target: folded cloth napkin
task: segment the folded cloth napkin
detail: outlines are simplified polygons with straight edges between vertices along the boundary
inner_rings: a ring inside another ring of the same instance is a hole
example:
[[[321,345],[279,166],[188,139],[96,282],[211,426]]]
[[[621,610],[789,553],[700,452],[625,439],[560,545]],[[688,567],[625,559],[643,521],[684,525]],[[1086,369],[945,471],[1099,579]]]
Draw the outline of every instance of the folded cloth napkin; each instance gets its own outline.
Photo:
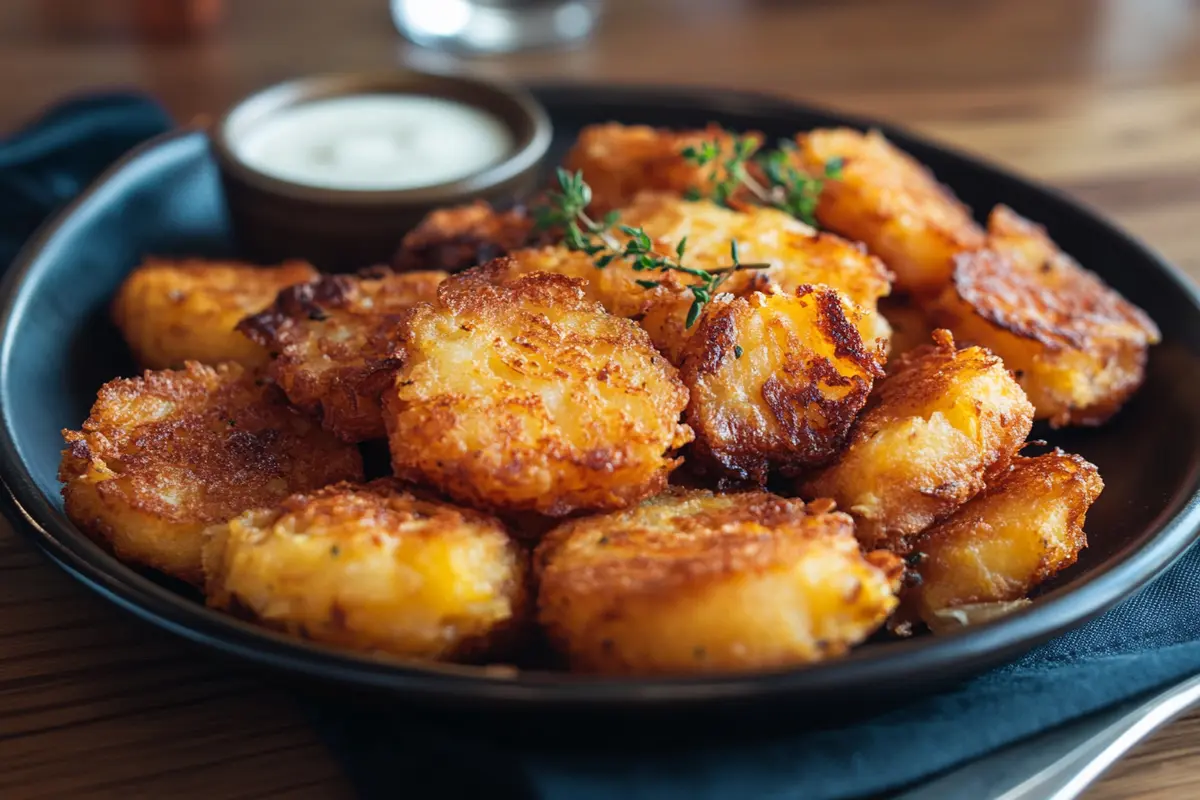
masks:
[[[305,700],[321,733],[342,761],[362,797],[525,797],[573,800],[593,798],[737,798],[845,798],[873,795],[913,783],[959,763],[1200,670],[1200,550],[1194,548],[1156,582],[1100,618],[1033,651],[1020,660],[939,695],[925,697],[843,728],[787,732],[749,739],[739,729],[720,742],[679,747],[622,746],[618,736],[603,748],[573,746],[569,735],[556,745],[533,744],[486,729],[471,731],[386,711],[350,711],[329,701]],[[0,267],[5,264],[45,216],[66,202],[124,150],[169,126],[168,118],[154,102],[132,95],[110,95],[73,101],[52,110],[26,130],[0,142]]]
[[[168,130],[172,123],[165,111],[155,102],[139,94],[112,93],[80,97],[53,107],[24,129],[10,136],[0,138],[0,270],[8,265],[26,239],[32,234],[45,218],[68,202],[126,151],[148,138]]]

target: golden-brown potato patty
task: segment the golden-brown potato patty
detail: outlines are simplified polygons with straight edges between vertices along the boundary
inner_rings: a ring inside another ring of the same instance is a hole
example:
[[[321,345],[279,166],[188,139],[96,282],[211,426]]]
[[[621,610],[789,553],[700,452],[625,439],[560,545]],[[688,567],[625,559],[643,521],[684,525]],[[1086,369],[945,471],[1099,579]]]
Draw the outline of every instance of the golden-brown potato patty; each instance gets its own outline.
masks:
[[[484,201],[477,201],[466,205],[434,210],[405,236],[394,261],[396,269],[400,271],[423,270],[439,270],[455,272],[493,260],[530,245],[544,237],[535,231],[533,219],[521,208],[498,211]]]
[[[620,213],[619,224],[644,229],[658,252],[674,255],[677,244],[686,237],[685,265],[710,271],[731,267],[731,241],[737,241],[742,264],[766,264],[765,268],[736,273],[724,282],[719,291],[738,295],[775,287],[789,293],[803,285],[823,283],[837,289],[864,310],[858,322],[863,339],[870,343],[889,335],[886,320],[874,312],[878,300],[890,291],[890,276],[880,261],[857,246],[830,234],[819,233],[779,210],[757,207],[736,211],[705,202],[690,202],[668,194],[643,194]],[[686,288],[698,279],[681,273],[639,272],[625,259],[617,259],[603,268],[596,267],[593,257],[559,245],[513,251],[509,259],[491,263],[482,272],[498,283],[531,272],[551,272],[587,280],[586,297],[601,303],[611,314],[640,320],[659,349],[677,365],[684,345],[696,326],[685,326],[693,294]],[[614,227],[612,236],[622,248],[629,237]],[[639,282],[649,280],[664,282],[664,287],[649,289]],[[503,275],[495,265],[505,264]]]
[[[209,605],[246,616],[270,627],[354,650],[438,659],[479,658],[494,653],[524,621],[527,610],[526,557],[498,520],[470,510],[413,496],[397,480],[381,479],[365,485],[341,483],[310,493],[292,495],[273,507],[247,512],[211,530],[203,552]]]
[[[284,290],[270,308],[243,321],[238,328],[274,355],[267,372],[283,389],[292,403],[321,418],[325,427],[349,443],[385,437],[379,395],[392,383],[401,359],[399,329],[404,311],[423,301],[432,300],[446,274],[438,271],[394,273],[385,270],[357,276],[331,275]]]
[[[268,307],[282,288],[317,278],[317,271],[305,262],[288,262],[275,267],[262,267],[233,262],[149,259],[124,280],[113,303],[112,316],[140,366],[146,369],[178,368],[188,359],[211,365],[232,360],[250,368],[264,365],[269,358],[266,350],[234,329],[241,318]]]
[[[876,313],[877,302],[890,292],[890,275],[881,262],[859,246],[831,234],[818,232],[777,209],[751,206],[734,211],[706,202],[689,202],[667,195],[642,194],[621,213],[621,223],[643,228],[662,252],[672,252],[677,243],[687,237],[685,264],[712,271],[730,266],[730,241],[738,243],[739,259],[743,264],[765,264],[766,268],[741,271],[725,280],[719,290],[736,296],[775,287],[789,294],[804,285],[823,284],[839,291],[863,310],[855,322],[864,341],[873,346],[877,338],[887,339],[890,332],[885,319]],[[677,290],[691,282],[689,277],[675,274],[667,287],[647,292],[635,283],[648,276],[616,263],[605,270],[623,269],[627,284],[626,294],[640,298],[639,318],[660,350],[677,364],[686,341],[696,329],[685,326],[691,293]]]
[[[1033,407],[999,358],[978,346],[957,350],[948,332],[935,332],[936,344],[910,352],[895,373],[879,382],[854,428],[845,451],[839,460],[799,487],[804,497],[830,497],[855,517],[857,534],[866,549],[884,548],[900,554],[910,552],[915,535],[961,506],[983,488],[987,479],[1003,470],[1026,438],[1032,425]]]
[[[1104,487],[1096,467],[1080,457],[1057,450],[1041,457],[1015,457],[1010,470],[990,480],[987,490],[922,535],[916,545],[916,568],[922,580],[907,592],[905,603],[935,629],[945,628],[957,613],[967,622],[972,607],[1012,601],[1025,597],[1032,588],[1074,563],[1087,541],[1082,527],[1088,510]]]
[[[506,512],[531,510],[555,516],[582,509],[599,510],[623,507],[661,489],[677,462],[672,452],[690,440],[692,431],[678,421],[688,396],[674,368],[659,355],[636,323],[607,314],[600,306],[585,299],[583,283],[564,276],[542,273],[519,277],[507,285],[489,284],[464,273],[441,286],[436,304],[415,307],[404,333],[405,358],[393,389],[385,393],[386,417],[393,463],[397,476],[431,485],[458,500],[483,509]]]
[[[1160,340],[1159,330],[1146,314],[1058,249],[1042,229],[1001,206],[990,215],[988,249],[957,256],[952,280],[932,309],[936,323],[951,328],[959,339],[986,346],[1004,359],[1034,404],[1038,418],[1048,419],[1054,427],[1072,424],[1095,425],[1106,421],[1143,382],[1148,347]]]
[[[202,530],[248,509],[273,504],[292,492],[312,490],[336,481],[362,479],[362,463],[357,449],[337,441],[304,415],[288,406],[276,389],[234,363],[213,368],[189,361],[181,371],[146,372],[143,377],[114,380],[103,386],[81,431],[63,431],[67,443],[60,469],[66,513],[81,530],[112,549],[119,559],[153,568],[191,583],[200,582]]]
[[[938,291],[950,281],[953,256],[963,250],[982,246],[984,237],[967,208],[920,163],[891,144],[877,130],[865,134],[844,128],[816,130],[796,136],[800,165],[816,176],[825,175],[826,165],[835,159],[841,159],[841,178],[825,181],[815,214],[821,225],[851,240],[862,242],[894,272],[896,289],[920,294]]]
[[[592,190],[592,200],[589,211],[599,215],[629,205],[640,192],[651,191],[683,195],[693,189],[709,196],[716,180],[724,180],[727,172],[720,161],[702,167],[688,161],[682,154],[686,147],[697,147],[706,142],[717,142],[725,153],[732,147],[733,135],[714,123],[705,129],[679,131],[640,125],[608,123],[586,126],[565,159],[564,167],[572,172],[580,171]],[[756,134],[747,134],[755,142],[762,138]]]
[[[716,495],[706,491],[673,490],[628,510],[570,521],[549,534],[536,551],[539,617],[554,644],[568,656],[573,670],[620,674],[689,673],[766,669],[813,662],[840,655],[878,628],[896,605],[895,586],[902,568],[898,559],[888,553],[861,554],[849,516],[829,510],[831,503],[806,504],[762,492]]]
[[[823,287],[802,287],[793,294],[755,292],[716,307],[706,315],[685,348],[681,374],[690,394],[686,420],[697,436],[692,450],[697,458],[725,477],[765,484],[769,470],[778,469],[788,476],[824,463],[839,452],[854,419],[865,404],[875,378],[882,376],[878,352],[864,346],[854,325],[857,310],[835,290]]]

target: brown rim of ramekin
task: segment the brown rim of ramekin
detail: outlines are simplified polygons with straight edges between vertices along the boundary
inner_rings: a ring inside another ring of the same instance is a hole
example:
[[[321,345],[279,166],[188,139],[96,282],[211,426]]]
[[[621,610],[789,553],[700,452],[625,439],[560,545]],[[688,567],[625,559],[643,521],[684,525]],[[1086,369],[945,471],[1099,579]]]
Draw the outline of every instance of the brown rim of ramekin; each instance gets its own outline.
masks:
[[[318,75],[283,82],[250,95],[222,115],[211,132],[211,143],[220,167],[231,177],[269,193],[311,202],[349,206],[432,205],[446,204],[486,191],[535,167],[548,151],[552,136],[551,123],[543,108],[529,93],[519,87],[479,79],[406,70]],[[232,123],[250,125],[283,109],[315,100],[365,94],[412,94],[453,99],[492,112],[513,132],[515,143],[510,155],[490,167],[456,180],[433,185],[399,190],[347,190],[315,187],[275,178],[250,167],[240,159],[233,146]]]

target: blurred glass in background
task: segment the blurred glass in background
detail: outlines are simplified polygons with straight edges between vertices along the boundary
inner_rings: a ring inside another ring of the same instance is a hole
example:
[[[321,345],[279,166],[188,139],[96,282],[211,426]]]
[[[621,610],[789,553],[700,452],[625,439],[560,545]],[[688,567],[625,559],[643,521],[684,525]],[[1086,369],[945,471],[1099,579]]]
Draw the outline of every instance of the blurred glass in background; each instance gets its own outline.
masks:
[[[478,53],[501,53],[527,49],[569,45],[586,39],[594,28],[602,9],[602,0],[391,0],[392,15],[398,31],[413,43],[428,47]]]

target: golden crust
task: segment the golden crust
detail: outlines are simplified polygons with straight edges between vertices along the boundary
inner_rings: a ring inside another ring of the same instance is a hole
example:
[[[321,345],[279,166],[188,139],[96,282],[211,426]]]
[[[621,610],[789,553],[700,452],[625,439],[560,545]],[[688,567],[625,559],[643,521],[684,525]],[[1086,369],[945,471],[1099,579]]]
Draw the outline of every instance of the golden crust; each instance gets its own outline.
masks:
[[[823,175],[826,163],[835,158],[843,159],[842,178],[826,181],[815,213],[822,226],[850,239],[862,242],[894,272],[896,289],[917,293],[937,292],[950,281],[953,256],[963,250],[982,246],[984,237],[967,208],[920,163],[891,144],[877,130],[865,134],[844,128],[820,129],[796,137],[800,165],[815,175]]]
[[[804,503],[761,492],[722,495],[676,489],[628,510],[568,522],[548,535],[535,552],[535,568],[539,581],[538,616],[554,644],[568,656],[573,670],[615,674],[691,673],[778,668],[839,656],[879,627],[896,605],[894,593],[902,565],[888,553],[861,555],[848,515],[828,511],[828,502],[807,510]]]
[[[295,405],[322,418],[324,426],[347,442],[357,442],[386,436],[379,396],[391,384],[402,359],[398,330],[406,310],[421,302],[432,300],[446,274],[438,271],[398,273],[383,271],[360,276],[332,275],[282,291],[271,307],[239,324],[239,329],[275,355],[267,371]]]
[[[730,266],[730,241],[738,241],[740,262],[767,264],[766,268],[739,272],[722,283],[721,291],[737,296],[776,287],[789,294],[804,285],[824,284],[841,292],[863,310],[856,323],[864,340],[871,343],[890,334],[885,320],[875,312],[878,300],[890,292],[890,274],[879,260],[867,254],[861,247],[831,234],[818,232],[777,209],[750,206],[734,211],[706,202],[690,202],[666,195],[642,194],[621,213],[621,223],[643,228],[660,250],[670,253],[681,239],[687,237],[686,264],[708,270]],[[688,277],[675,275],[666,287],[646,292],[633,282],[646,276],[622,265],[633,288],[628,291],[641,299],[640,320],[662,352],[676,364],[691,330],[685,325],[690,293],[686,288]]]
[[[137,362],[145,369],[179,368],[188,359],[210,364],[232,361],[254,368],[268,362],[267,351],[234,329],[240,319],[268,307],[280,289],[318,277],[315,268],[303,262],[287,262],[275,267],[262,267],[233,262],[149,259],[124,280],[111,307],[113,321],[121,331]]]
[[[922,580],[907,593],[905,606],[934,625],[939,612],[964,606],[1011,601],[1024,597],[1032,588],[1074,563],[1086,542],[1083,527],[1087,511],[1104,487],[1096,468],[1081,457],[1057,451],[1034,458],[1016,457],[1010,470],[990,480],[987,490],[925,533],[916,544],[921,555],[916,566]]]
[[[769,470],[778,469],[785,475],[795,475],[802,469],[821,465],[839,452],[854,419],[865,404],[875,378],[882,376],[878,352],[865,347],[854,324],[855,309],[834,290],[823,287],[801,287],[795,294],[757,293],[722,304],[706,314],[684,351],[681,374],[690,394],[686,418],[696,435],[693,454],[725,477],[765,484]]]
[[[832,235],[818,232],[776,209],[750,207],[738,212],[706,202],[689,202],[667,194],[642,194],[620,214],[619,224],[642,228],[660,252],[673,253],[678,242],[687,236],[685,264],[707,270],[730,267],[730,240],[737,240],[742,263],[765,263],[768,268],[738,273],[725,281],[720,291],[738,295],[775,287],[789,293],[804,285],[824,283],[842,292],[864,310],[858,322],[863,339],[869,342],[888,337],[887,321],[874,312],[878,299],[890,292],[890,276],[879,260],[866,254],[860,247]],[[588,255],[555,246],[516,250],[508,260],[497,260],[475,275],[499,282],[534,272],[549,272],[584,279],[586,296],[602,304],[611,314],[640,320],[656,344],[672,363],[679,363],[683,346],[694,329],[685,326],[692,295],[686,287],[697,279],[680,273],[638,272],[627,261],[617,260],[600,270]],[[665,286],[649,290],[638,283],[647,279],[662,281]],[[613,235],[623,245],[628,236],[618,232]]]
[[[678,422],[688,398],[675,370],[654,350],[645,333],[630,321],[612,316],[585,298],[582,282],[563,276],[537,272],[501,286],[468,278],[448,280],[439,291],[437,304],[414,308],[404,334],[405,362],[384,401],[393,465],[397,476],[431,485],[463,503],[498,512],[535,511],[558,517],[576,510],[604,510],[623,507],[664,488],[669,472],[680,462],[670,454],[691,439],[691,430]]]
[[[1005,207],[998,207],[990,216],[988,249],[957,256],[952,284],[943,291],[932,312],[938,323],[950,327],[960,339],[982,344],[1000,355],[1016,375],[1037,409],[1037,417],[1048,419],[1053,426],[1102,423],[1118,410],[1143,381],[1148,346],[1160,340],[1159,331],[1149,317],[1057,248],[1040,227],[1023,219]]]
[[[983,488],[987,479],[1003,470],[1026,438],[1032,425],[1033,407],[998,357],[979,347],[956,350],[948,331],[935,332],[936,345],[917,349],[902,357],[898,371],[879,383],[850,435],[849,445],[840,460],[800,486],[805,497],[830,497],[855,517],[858,536],[866,549],[883,548],[902,554],[910,552],[915,535],[961,506]]]
[[[395,268],[400,271],[423,270],[439,270],[455,272],[487,262],[528,246],[543,237],[535,231],[532,218],[521,208],[497,211],[484,201],[476,201],[470,204],[434,210],[405,236],[394,261]]]
[[[682,155],[684,148],[715,140],[727,152],[732,146],[733,135],[714,123],[704,129],[679,131],[645,126],[609,123],[585,126],[563,164],[570,171],[582,171],[584,179],[592,189],[592,201],[588,211],[600,214],[627,206],[640,192],[649,191],[682,195],[694,189],[705,195],[711,194],[715,180],[723,180],[726,174],[720,163],[701,167],[687,161]],[[758,134],[746,134],[753,139],[762,140]]]
[[[272,504],[293,492],[311,490],[336,481],[362,478],[362,463],[357,449],[334,440],[305,416],[289,407],[274,388],[234,363],[212,368],[189,361],[181,371],[147,372],[140,378],[114,380],[102,387],[82,431],[63,431],[67,444],[60,467],[66,513],[80,529],[115,552],[122,560],[151,567],[194,584],[201,579],[200,553],[203,529],[251,508]]]
[[[393,479],[380,479],[364,485],[341,483],[307,494],[291,495],[275,507],[247,512],[211,530],[203,551],[208,605],[244,616],[272,628],[353,650],[435,659],[475,659],[497,653],[526,621],[529,603],[526,582],[526,556],[497,519],[467,509],[415,497]]]

